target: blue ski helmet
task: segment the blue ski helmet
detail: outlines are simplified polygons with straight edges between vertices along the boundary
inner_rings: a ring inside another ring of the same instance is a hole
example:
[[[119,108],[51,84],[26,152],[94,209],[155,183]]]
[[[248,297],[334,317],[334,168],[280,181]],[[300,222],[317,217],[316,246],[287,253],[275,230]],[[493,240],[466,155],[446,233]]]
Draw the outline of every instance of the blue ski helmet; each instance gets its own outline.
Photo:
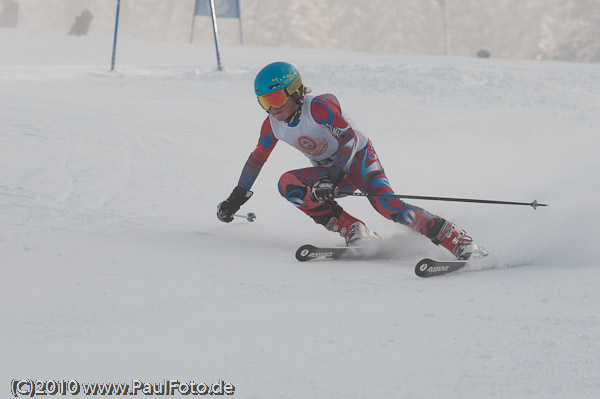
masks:
[[[274,62],[264,67],[257,75],[254,82],[255,94],[259,96],[284,89],[284,91],[288,97],[300,89],[302,85],[302,79],[297,69],[291,64],[284,62]]]

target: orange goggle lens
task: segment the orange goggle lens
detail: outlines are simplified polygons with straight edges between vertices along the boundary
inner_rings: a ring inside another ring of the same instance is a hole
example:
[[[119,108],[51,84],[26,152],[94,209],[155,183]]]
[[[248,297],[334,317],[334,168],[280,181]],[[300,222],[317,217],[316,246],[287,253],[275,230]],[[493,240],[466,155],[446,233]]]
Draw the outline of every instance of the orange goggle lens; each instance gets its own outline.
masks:
[[[284,105],[287,99],[287,95],[283,90],[279,90],[274,92],[263,95],[258,96],[258,101],[263,108],[268,111],[270,107],[279,108]]]

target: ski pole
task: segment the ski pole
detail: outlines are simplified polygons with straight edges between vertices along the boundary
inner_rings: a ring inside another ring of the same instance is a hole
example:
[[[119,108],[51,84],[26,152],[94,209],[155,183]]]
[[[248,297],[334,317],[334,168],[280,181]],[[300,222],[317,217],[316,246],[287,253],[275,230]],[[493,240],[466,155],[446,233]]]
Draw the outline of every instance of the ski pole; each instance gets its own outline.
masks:
[[[513,205],[527,205],[532,207],[536,210],[538,206],[550,206],[547,204],[538,203],[536,199],[532,203],[522,202],[502,201],[492,200],[470,199],[424,196],[423,196],[392,194],[373,194],[358,192],[338,192],[339,195],[358,196],[367,197],[398,198],[430,200],[445,201],[464,202],[479,203]]]
[[[234,216],[240,218],[244,218],[250,222],[252,222],[256,219],[256,215],[253,213],[251,212],[247,214],[234,214]]]

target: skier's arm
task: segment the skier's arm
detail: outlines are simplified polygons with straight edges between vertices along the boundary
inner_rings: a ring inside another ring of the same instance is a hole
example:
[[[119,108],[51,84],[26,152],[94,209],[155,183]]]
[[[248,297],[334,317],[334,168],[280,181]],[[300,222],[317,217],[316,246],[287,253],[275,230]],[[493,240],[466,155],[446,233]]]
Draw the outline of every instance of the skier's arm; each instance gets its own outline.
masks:
[[[261,170],[278,141],[275,137],[273,133],[269,118],[267,118],[261,128],[260,138],[256,147],[249,157],[243,169],[239,179],[238,186],[246,190],[250,190]]]
[[[330,94],[321,96],[315,97],[311,103],[311,114],[316,122],[326,127],[338,143],[338,149],[333,162],[332,166],[340,169],[346,174],[350,164],[356,153],[359,140],[356,133],[342,114],[340,106],[336,97]]]
[[[234,215],[240,208],[243,204],[249,200],[253,193],[250,189],[258,176],[264,164],[278,141],[273,134],[268,117],[262,126],[258,144],[254,151],[252,152],[243,168],[238,184],[227,199],[219,204],[217,208],[217,215],[220,220],[227,223],[233,221]]]

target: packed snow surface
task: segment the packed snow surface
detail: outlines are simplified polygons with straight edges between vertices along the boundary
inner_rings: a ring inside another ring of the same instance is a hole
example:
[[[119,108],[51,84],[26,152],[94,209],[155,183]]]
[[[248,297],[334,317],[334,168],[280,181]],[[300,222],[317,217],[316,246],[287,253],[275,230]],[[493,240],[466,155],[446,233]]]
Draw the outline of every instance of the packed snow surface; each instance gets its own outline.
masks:
[[[7,398],[12,378],[118,382],[178,380],[212,383],[221,379],[234,385],[236,398],[600,398],[600,267],[597,256],[600,192],[600,69],[591,64],[421,56],[242,46],[220,48],[225,72],[216,71],[215,46],[123,40],[118,43],[117,70],[109,73],[112,39],[3,28],[0,32],[0,316],[0,382]],[[263,65],[280,59],[295,64],[315,94],[335,92],[346,112],[371,139],[394,189],[399,194],[542,202],[550,207],[469,204],[415,200],[410,202],[455,222],[492,253],[485,264],[468,266],[466,271],[424,280],[414,275],[414,266],[421,257],[449,258],[447,253],[403,226],[384,219],[362,198],[343,198],[339,203],[383,237],[384,254],[376,259],[299,263],[293,255],[301,244],[343,245],[343,239],[319,226],[279,195],[276,182],[284,171],[309,166],[304,156],[281,141],[253,187],[254,195],[241,211],[258,215],[253,224],[239,218],[227,225],[216,219],[216,205],[229,195],[256,140],[265,115],[253,95],[253,77]]]

